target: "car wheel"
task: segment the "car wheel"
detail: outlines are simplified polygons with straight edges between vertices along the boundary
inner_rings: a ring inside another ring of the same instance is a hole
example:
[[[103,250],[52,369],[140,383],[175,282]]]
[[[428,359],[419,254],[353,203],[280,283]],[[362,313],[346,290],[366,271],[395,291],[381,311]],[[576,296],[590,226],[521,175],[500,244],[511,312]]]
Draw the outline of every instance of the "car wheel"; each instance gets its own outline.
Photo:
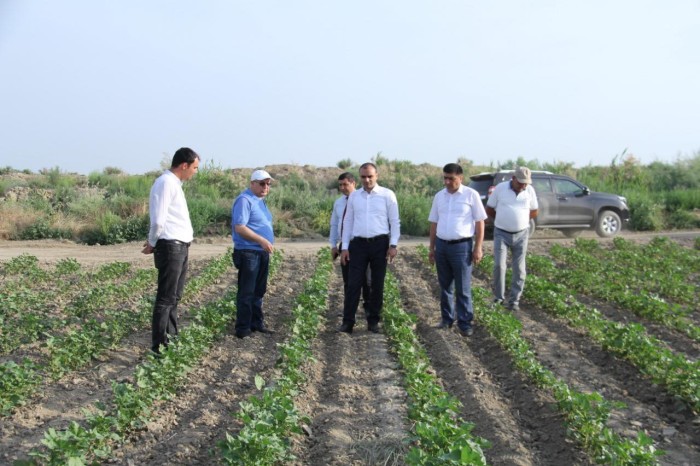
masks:
[[[561,230],[564,235],[569,238],[574,238],[579,237],[583,230],[579,229],[573,229],[569,228],[567,229],[563,229]]]
[[[621,229],[622,224],[619,215],[613,211],[605,210],[599,215],[596,227],[596,233],[602,237],[610,237],[616,235]]]
[[[528,231],[528,236],[531,237],[534,235],[536,228],[535,220],[534,219],[530,219]]]

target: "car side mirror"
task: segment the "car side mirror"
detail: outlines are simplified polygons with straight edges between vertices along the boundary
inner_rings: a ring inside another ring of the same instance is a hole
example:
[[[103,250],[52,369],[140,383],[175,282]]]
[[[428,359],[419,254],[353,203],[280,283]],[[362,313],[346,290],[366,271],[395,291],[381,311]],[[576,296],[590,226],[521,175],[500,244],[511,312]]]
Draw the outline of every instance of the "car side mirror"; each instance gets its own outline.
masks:
[[[583,195],[590,195],[591,191],[590,190],[587,186],[584,186],[583,189]]]

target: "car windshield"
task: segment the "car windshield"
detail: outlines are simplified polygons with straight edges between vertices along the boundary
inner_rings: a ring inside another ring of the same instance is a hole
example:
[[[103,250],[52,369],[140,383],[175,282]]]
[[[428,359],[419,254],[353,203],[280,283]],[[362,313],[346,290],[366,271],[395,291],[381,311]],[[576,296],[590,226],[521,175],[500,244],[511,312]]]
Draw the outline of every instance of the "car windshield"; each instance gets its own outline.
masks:
[[[470,188],[474,189],[482,195],[487,195],[489,187],[493,185],[493,180],[489,178],[485,179],[473,180],[468,184]]]

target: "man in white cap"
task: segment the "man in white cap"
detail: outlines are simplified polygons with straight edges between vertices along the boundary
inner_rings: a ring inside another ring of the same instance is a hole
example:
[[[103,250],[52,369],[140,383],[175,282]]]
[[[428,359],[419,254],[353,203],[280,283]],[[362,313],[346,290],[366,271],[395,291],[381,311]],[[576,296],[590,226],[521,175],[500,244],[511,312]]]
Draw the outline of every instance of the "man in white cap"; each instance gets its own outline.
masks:
[[[494,219],[494,256],[493,287],[495,302],[501,304],[505,302],[505,289],[507,250],[511,249],[512,259],[512,278],[510,294],[507,304],[509,309],[519,311],[519,301],[523,291],[526,275],[526,257],[528,241],[530,219],[536,218],[538,211],[538,203],[536,194],[533,188],[530,169],[526,167],[517,167],[511,180],[502,182],[497,185],[489,198],[485,209],[488,216]]]
[[[253,332],[274,333],[264,325],[262,306],[268,278],[270,254],[274,251],[274,237],[272,223],[272,216],[266,205],[264,199],[269,193],[273,179],[267,171],[258,169],[251,174],[250,186],[235,199],[232,208],[232,233],[234,246],[233,259],[234,266],[238,269],[237,312],[235,331],[236,337],[243,338],[250,336]]]

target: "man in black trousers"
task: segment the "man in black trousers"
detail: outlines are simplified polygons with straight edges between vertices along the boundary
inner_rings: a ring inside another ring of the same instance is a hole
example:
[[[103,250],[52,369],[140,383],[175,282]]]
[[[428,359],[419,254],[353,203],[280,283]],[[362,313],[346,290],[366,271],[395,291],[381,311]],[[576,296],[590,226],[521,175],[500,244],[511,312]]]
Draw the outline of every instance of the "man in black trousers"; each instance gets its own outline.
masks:
[[[341,243],[343,230],[342,226],[347,210],[347,205],[349,197],[356,189],[356,184],[355,177],[350,172],[344,172],[338,178],[338,188],[342,195],[334,203],[333,209],[330,222],[330,234],[329,239],[333,261],[340,256],[342,249]],[[367,276],[368,280],[362,285],[362,298],[364,302],[365,312],[369,302],[370,290],[369,278],[372,278]],[[347,294],[349,267],[349,263],[341,264],[341,271],[343,279],[343,291]]]
[[[378,333],[380,316],[383,303],[383,292],[387,263],[397,255],[397,245],[400,234],[400,224],[398,204],[394,192],[377,184],[378,174],[376,165],[372,163],[364,163],[359,170],[362,188],[351,193],[348,199],[345,217],[343,225],[341,264],[349,264],[348,283],[344,301],[343,323],[337,331],[351,334],[355,323],[355,317],[367,268],[369,265],[371,278],[371,286],[369,302],[366,308],[368,331]]]
[[[172,159],[171,168],[156,179],[151,189],[149,200],[150,226],[147,240],[143,246],[142,254],[154,254],[154,263],[158,271],[158,285],[152,320],[152,340],[151,349],[153,353],[160,354],[161,348],[168,345],[170,338],[178,335],[178,319],[177,308],[183,292],[188,268],[188,251],[193,238],[193,230],[182,186],[183,182],[188,180],[197,173],[199,164],[199,155],[189,148],[183,147],[176,151]]]

